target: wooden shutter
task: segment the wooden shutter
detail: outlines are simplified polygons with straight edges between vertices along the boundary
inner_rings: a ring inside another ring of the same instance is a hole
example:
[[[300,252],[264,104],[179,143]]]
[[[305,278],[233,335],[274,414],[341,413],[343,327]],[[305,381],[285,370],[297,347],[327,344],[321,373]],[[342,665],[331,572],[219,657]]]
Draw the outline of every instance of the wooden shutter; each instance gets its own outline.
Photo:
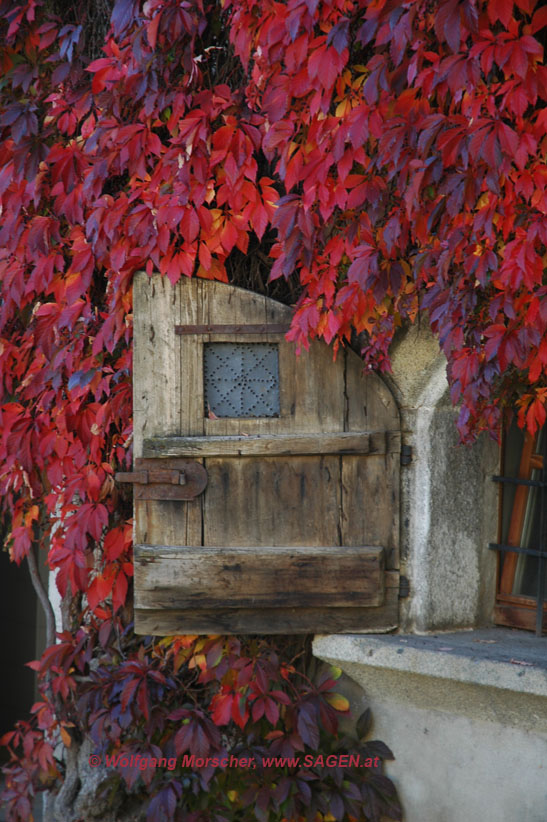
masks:
[[[284,339],[292,315],[289,308],[256,294],[216,282],[184,279],[174,287],[165,279],[139,274],[134,285],[135,358],[134,371],[135,466],[133,476],[120,478],[135,481],[135,628],[138,633],[284,633],[389,630],[397,625],[400,437],[398,412],[392,396],[379,377],[362,375],[362,364],[354,352],[340,352],[335,363],[331,349],[317,341],[297,358],[293,345]]]

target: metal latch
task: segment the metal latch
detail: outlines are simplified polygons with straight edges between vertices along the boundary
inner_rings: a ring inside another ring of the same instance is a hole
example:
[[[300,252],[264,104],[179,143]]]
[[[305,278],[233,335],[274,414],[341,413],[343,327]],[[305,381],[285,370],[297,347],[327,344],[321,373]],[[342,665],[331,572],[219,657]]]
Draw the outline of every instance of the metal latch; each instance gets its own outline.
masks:
[[[186,475],[184,471],[173,470],[169,469],[156,469],[154,470],[145,470],[129,472],[117,472],[116,477],[117,481],[121,482],[141,484],[164,483],[176,485],[186,485]]]
[[[115,478],[118,482],[134,484],[134,499],[171,500],[190,500],[201,494],[207,485],[208,477],[205,467],[197,462],[174,458],[136,458],[133,471],[116,473]]]

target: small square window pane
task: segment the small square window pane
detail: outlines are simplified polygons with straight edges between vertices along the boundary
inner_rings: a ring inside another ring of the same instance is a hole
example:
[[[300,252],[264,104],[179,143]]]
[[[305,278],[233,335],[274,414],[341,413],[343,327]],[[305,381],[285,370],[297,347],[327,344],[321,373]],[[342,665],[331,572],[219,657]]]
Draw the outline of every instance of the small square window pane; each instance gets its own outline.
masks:
[[[209,343],[204,346],[204,379],[205,415],[212,413],[219,417],[247,418],[252,417],[278,417],[280,412],[279,385],[278,346],[274,344],[258,343]]]

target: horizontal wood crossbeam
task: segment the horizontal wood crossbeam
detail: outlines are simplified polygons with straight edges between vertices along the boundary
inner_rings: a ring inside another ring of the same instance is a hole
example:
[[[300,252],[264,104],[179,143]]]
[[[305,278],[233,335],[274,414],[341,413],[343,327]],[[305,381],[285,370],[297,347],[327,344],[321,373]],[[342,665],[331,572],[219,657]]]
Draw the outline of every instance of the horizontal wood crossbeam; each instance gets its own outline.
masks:
[[[389,589],[385,604],[377,608],[338,608],[242,609],[178,610],[135,610],[135,632],[142,635],[211,634],[243,634],[247,635],[290,634],[384,633],[395,630],[398,624],[398,601],[396,589]]]
[[[166,610],[250,608],[369,607],[383,605],[385,593],[384,551],[382,547],[283,547],[204,547],[141,545],[135,545],[135,608],[140,609]]]
[[[170,457],[174,456],[200,458],[214,457],[315,455],[317,454],[364,455],[400,453],[400,432],[378,432],[355,432],[234,436],[155,437],[144,440],[143,451],[145,457]]]

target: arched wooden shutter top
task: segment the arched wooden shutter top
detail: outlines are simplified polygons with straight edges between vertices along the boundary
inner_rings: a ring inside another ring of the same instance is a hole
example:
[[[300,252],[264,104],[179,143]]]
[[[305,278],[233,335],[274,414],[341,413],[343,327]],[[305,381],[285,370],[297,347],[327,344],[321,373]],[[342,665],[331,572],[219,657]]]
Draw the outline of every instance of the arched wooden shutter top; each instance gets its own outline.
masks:
[[[378,376],[363,376],[361,360],[351,351],[341,351],[335,362],[327,345],[317,342],[299,356],[285,338],[292,310],[260,295],[216,282],[186,279],[173,286],[165,279],[138,274],[134,287],[134,379],[135,463],[132,476],[119,477],[135,483],[135,628],[138,633],[289,633],[388,630],[397,624],[400,432],[398,411],[392,395]]]

